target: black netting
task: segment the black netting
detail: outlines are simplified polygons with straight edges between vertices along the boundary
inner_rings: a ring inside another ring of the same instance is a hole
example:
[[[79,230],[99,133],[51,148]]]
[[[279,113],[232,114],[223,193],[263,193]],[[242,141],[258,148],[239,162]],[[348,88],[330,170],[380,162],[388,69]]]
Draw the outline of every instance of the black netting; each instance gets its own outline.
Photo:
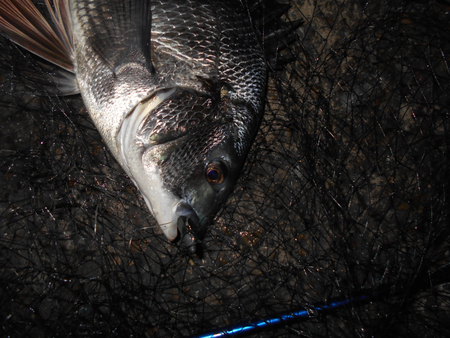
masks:
[[[261,336],[381,336],[449,336],[450,307],[449,182],[450,30],[449,1],[384,1],[292,0],[289,12],[281,20],[296,25],[303,20],[290,44],[280,43],[277,58],[291,61],[270,74],[265,118],[237,188],[217,218],[204,243],[204,260],[189,257],[183,250],[167,242],[148,212],[142,198],[106,149],[78,97],[64,98],[31,95],[24,77],[32,66],[39,68],[35,58],[2,38],[0,57],[1,130],[0,135],[0,327],[1,336],[65,337],[70,336],[186,336],[244,322],[249,322],[357,294],[378,295],[369,302],[347,306],[303,321],[256,333]]]

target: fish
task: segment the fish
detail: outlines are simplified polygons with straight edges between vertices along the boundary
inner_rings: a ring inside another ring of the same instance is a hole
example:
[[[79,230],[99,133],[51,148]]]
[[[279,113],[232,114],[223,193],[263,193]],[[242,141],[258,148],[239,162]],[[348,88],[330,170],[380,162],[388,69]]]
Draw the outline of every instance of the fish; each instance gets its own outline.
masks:
[[[58,70],[54,73],[55,91],[59,95],[80,94],[91,118],[111,153],[139,190],[148,208],[166,237],[170,242],[179,242],[191,251],[197,251],[216,215],[234,189],[262,119],[267,78],[267,68],[263,50],[248,15],[246,6],[242,1],[160,0],[45,0],[45,14],[30,0],[0,0],[0,31],[9,39],[54,65]]]

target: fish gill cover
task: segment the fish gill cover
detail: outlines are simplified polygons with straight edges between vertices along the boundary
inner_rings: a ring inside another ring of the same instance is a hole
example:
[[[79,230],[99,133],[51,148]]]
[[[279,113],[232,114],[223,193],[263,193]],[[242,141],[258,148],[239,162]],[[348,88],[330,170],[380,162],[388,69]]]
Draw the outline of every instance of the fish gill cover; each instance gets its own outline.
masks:
[[[264,120],[234,193],[220,212],[203,243],[204,259],[197,259],[166,240],[148,212],[140,194],[109,153],[93,125],[79,97],[58,98],[35,86],[40,71],[48,71],[35,57],[2,38],[0,57],[1,130],[0,137],[0,328],[1,336],[122,336],[173,337],[194,335],[242,323],[248,323],[339,299],[350,299],[358,294],[372,295],[371,302],[349,305],[328,313],[319,313],[308,320],[255,333],[259,336],[355,336],[448,336],[450,311],[449,176],[450,39],[449,34],[450,2],[438,1],[328,1],[290,1],[288,11],[273,23],[271,13],[282,13],[286,6],[264,1],[253,13],[271,61]],[[270,36],[286,24],[296,28],[299,19],[303,22],[285,42],[277,36],[276,54]],[[258,18],[268,24],[258,26]]]

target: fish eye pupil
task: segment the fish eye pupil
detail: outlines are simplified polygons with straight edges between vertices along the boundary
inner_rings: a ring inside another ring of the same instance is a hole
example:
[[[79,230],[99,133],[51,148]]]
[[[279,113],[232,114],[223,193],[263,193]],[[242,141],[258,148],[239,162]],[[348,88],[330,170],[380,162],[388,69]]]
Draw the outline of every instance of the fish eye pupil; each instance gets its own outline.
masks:
[[[206,173],[206,177],[208,182],[212,184],[220,184],[224,182],[225,176],[223,166],[219,163],[217,163],[213,162],[215,163],[211,163],[207,166]]]
[[[208,177],[210,180],[215,181],[219,178],[220,175],[218,171],[213,169],[211,169],[208,173]]]

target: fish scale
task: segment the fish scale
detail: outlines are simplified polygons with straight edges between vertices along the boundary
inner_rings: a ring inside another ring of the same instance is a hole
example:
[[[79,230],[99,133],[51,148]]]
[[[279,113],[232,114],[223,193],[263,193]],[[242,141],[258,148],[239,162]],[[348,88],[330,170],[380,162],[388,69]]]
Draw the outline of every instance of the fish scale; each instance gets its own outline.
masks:
[[[208,96],[204,96],[191,92],[184,92],[178,101],[168,100],[164,102],[151,113],[143,122],[144,127],[140,130],[139,137],[150,141],[150,143],[155,142],[159,142],[165,139],[171,139],[185,135],[186,133],[194,130],[209,120],[205,118],[207,114],[218,114],[217,110],[212,107],[214,101]]]
[[[168,239],[173,241],[180,237],[183,243],[192,249],[203,236],[207,227],[232,191],[260,123],[263,111],[266,80],[266,66],[262,50],[248,16],[248,10],[242,1],[158,0],[75,0],[69,1],[53,0],[54,7],[47,7],[52,17],[61,19],[63,25],[55,23],[54,28],[65,31],[49,32],[49,36],[69,38],[54,44],[68,46],[66,60],[46,59],[74,73],[73,84],[65,77],[59,88],[78,89],[93,121],[111,152],[141,192],[146,204]],[[53,47],[45,45],[35,53],[45,58],[42,51]],[[28,35],[9,30],[11,38]],[[23,0],[18,6],[33,6],[30,0]],[[14,14],[4,16],[9,20],[14,20]],[[35,45],[28,40],[21,45]],[[45,21],[40,28],[50,27]]]
[[[236,98],[250,101],[257,111],[261,106],[261,96],[265,87],[265,66],[259,45],[252,28],[246,16],[241,13],[245,9],[239,1],[211,1],[206,3],[202,1],[160,1],[152,3],[154,12],[152,16],[152,39],[155,58],[159,62],[155,65],[155,69],[162,69],[165,77],[169,75],[169,81],[175,81],[178,85],[194,88],[200,91],[204,90],[195,77],[198,76],[226,83],[234,89]],[[179,71],[180,67],[191,70],[185,74]],[[241,12],[237,12],[235,8],[240,8]]]
[[[145,97],[161,87],[186,87],[200,92],[212,94],[209,88],[205,88],[203,81],[199,81],[198,77],[214,82],[226,83],[233,88],[232,98],[250,102],[256,111],[260,111],[265,84],[265,67],[257,41],[247,18],[222,2],[213,1],[206,4],[202,1],[152,1],[152,41],[151,55],[155,73],[151,73],[144,67],[145,61],[139,55],[134,65],[128,60],[127,73],[121,75],[121,80],[117,81],[110,70],[93,47],[97,45],[102,36],[91,43],[85,43],[86,35],[81,35],[80,48],[76,48],[77,52],[77,64],[83,64],[83,71],[76,75],[80,77],[79,83],[88,97],[84,101],[93,103],[88,108],[93,116],[98,128],[109,144],[114,142],[120,122],[124,117],[124,113],[118,116],[108,113],[108,118],[104,117],[98,106],[105,106],[104,110],[127,112]],[[92,7],[91,1],[76,1],[79,14],[75,14],[83,28],[81,32],[87,32],[97,26],[97,20],[82,20],[92,16],[100,20],[97,7]],[[100,34],[108,32],[108,25],[100,27]],[[118,159],[118,149],[113,149]],[[117,100],[111,93],[120,96]],[[116,83],[122,84],[118,89]],[[240,6],[238,1],[233,4]],[[124,101],[122,96],[129,98]]]

